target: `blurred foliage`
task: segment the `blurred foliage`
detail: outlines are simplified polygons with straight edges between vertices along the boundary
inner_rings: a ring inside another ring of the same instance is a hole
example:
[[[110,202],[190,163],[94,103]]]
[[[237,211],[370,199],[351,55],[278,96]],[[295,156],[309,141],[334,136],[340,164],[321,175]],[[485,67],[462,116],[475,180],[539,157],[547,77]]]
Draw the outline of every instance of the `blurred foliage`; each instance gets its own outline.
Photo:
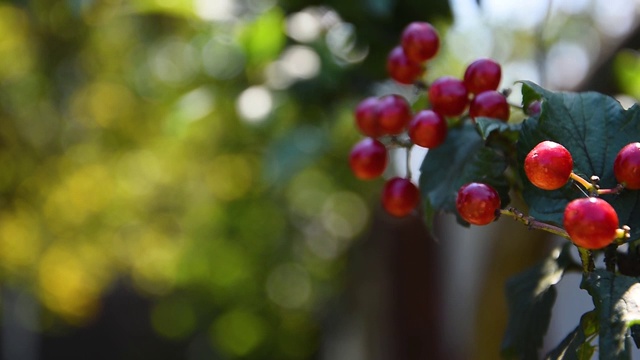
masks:
[[[101,313],[102,299],[118,283],[126,283],[154,302],[148,317],[158,335],[173,341],[207,338],[215,358],[305,359],[317,354],[322,327],[330,314],[329,303],[340,296],[348,253],[370,221],[371,207],[377,205],[380,182],[359,182],[349,173],[345,155],[359,136],[353,128],[352,107],[368,93],[398,93],[413,95],[412,89],[385,82],[385,57],[408,21],[429,20],[441,30],[444,42],[439,56],[429,66],[427,81],[443,74],[461,76],[467,61],[480,56],[493,56],[519,77],[503,79],[504,86],[534,73],[541,54],[562,39],[585,46],[588,54],[600,54],[590,16],[556,15],[536,30],[512,19],[488,31],[483,18],[469,26],[449,27],[451,18],[447,0],[61,0],[0,0],[0,278],[5,286],[34,294],[43,306],[39,331],[49,332],[89,324]],[[637,53],[621,53],[616,72],[625,91],[638,97]],[[497,334],[501,331],[481,331],[479,335]],[[566,18],[585,23],[575,27]],[[550,61],[547,70],[560,68]]]
[[[415,11],[417,5],[429,9],[429,3],[414,1],[327,1],[320,8],[304,1],[230,1],[78,0],[56,1],[0,1],[0,205],[0,276],[5,285],[24,289],[38,297],[44,308],[41,331],[88,324],[100,313],[101,299],[119,279],[157,302],[150,313],[152,325],[159,335],[176,341],[204,333],[221,358],[307,358],[316,351],[327,301],[339,295],[346,251],[369,222],[369,210],[380,184],[358,182],[348,171],[345,155],[358,136],[352,127],[352,108],[373,81],[384,78],[383,56],[397,40],[400,28],[410,20],[447,15],[446,1],[434,1],[437,11]],[[287,24],[298,11],[305,11],[318,35],[297,42]],[[365,59],[373,63],[354,67]]]
[[[636,99],[640,99],[640,57],[637,52],[629,49],[625,49],[617,54],[613,63],[613,68],[617,82],[623,93],[627,94]]]

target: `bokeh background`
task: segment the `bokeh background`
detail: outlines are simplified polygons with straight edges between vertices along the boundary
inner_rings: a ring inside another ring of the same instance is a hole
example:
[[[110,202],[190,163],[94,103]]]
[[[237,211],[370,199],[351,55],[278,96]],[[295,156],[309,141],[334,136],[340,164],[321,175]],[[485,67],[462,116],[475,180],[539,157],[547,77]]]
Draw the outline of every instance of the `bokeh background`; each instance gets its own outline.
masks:
[[[442,75],[461,76],[467,64],[478,57],[493,57],[503,64],[503,86],[515,89],[509,101],[519,103],[517,80],[525,78],[556,90],[596,90],[616,96],[627,105],[640,96],[640,35],[637,30],[639,2],[626,0],[540,0],[521,2],[502,0],[279,0],[1,0],[0,9],[0,347],[3,359],[350,359],[496,359],[506,321],[503,280],[541,258],[557,240],[503,220],[484,229],[463,229],[449,216],[441,217],[435,229],[425,229],[418,213],[406,219],[391,219],[378,206],[382,180],[363,182],[352,177],[346,161],[350,148],[360,137],[353,125],[352,109],[363,97],[397,92],[415,100],[418,90],[390,82],[385,75],[385,56],[398,41],[401,30],[409,21],[431,21],[440,31],[443,47],[424,78],[428,81]],[[567,279],[550,332],[549,348],[565,335],[589,305],[573,280]],[[386,176],[405,173],[404,154],[399,153]],[[416,149],[411,160],[414,176],[426,151]]]

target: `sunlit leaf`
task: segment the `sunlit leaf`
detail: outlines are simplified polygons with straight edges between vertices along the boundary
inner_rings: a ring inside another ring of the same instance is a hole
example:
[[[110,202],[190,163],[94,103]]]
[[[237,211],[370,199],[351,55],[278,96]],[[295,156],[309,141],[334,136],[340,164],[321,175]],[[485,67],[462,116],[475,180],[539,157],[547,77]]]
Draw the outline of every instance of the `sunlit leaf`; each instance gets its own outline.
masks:
[[[599,268],[593,272],[584,274],[581,287],[589,292],[593,299],[599,322],[599,350],[601,358],[612,359],[629,359],[631,350],[627,348],[627,332],[630,325],[640,323],[640,278],[616,274]]]

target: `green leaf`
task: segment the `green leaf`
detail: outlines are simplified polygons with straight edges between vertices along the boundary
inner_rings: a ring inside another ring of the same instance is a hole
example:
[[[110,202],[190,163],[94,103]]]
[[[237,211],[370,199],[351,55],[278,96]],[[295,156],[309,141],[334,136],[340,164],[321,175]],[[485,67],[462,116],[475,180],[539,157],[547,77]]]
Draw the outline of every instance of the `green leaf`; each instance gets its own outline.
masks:
[[[584,314],[581,318],[580,323],[573,331],[569,333],[561,343],[544,358],[548,360],[590,360],[595,352],[595,347],[590,344],[588,340],[588,337],[595,334],[598,325],[596,311],[591,311]]]
[[[576,354],[576,359],[579,360],[591,360],[595,352],[596,348],[596,347],[591,345],[591,344],[585,342],[577,349]],[[567,358],[565,359],[569,359],[571,358]]]
[[[528,86],[529,82],[522,82],[523,86],[521,91],[522,93],[522,103],[523,109],[527,109],[530,104],[535,101],[541,100],[541,94],[537,93],[534,87]]]
[[[488,140],[491,135],[497,134],[505,137],[510,140],[514,142],[517,140],[520,130],[522,124],[516,124],[506,123],[502,121],[484,117],[476,118],[476,125],[481,136],[484,141]]]
[[[613,188],[617,183],[613,173],[613,163],[618,152],[625,144],[640,140],[640,109],[636,106],[625,111],[617,101],[611,97],[594,92],[574,93],[548,91],[530,82],[523,82],[523,95],[532,90],[544,99],[539,118],[528,118],[523,122],[517,146],[518,163],[523,164],[526,156],[531,149],[541,141],[550,140],[564,145],[572,155],[574,163],[574,172],[588,179],[593,175],[599,176],[601,188]],[[529,214],[538,220],[557,224],[561,224],[565,206],[571,200],[585,195],[571,181],[561,189],[553,191],[540,190],[531,184],[526,177],[523,167],[519,165],[519,172],[524,185],[523,196],[530,208]],[[640,196],[638,191],[625,191],[618,195],[603,195],[603,199],[607,200],[617,210],[621,225],[627,224],[632,228],[631,241],[640,238]]]
[[[538,350],[542,345],[543,337],[547,330],[549,324],[552,308],[556,298],[556,289],[552,286],[559,282],[565,271],[572,263],[569,252],[571,247],[567,245],[561,250],[556,248],[548,257],[538,264],[516,275],[508,280],[506,287],[507,300],[508,304],[509,318],[502,345],[502,355],[507,358],[530,359],[538,359]]]
[[[458,127],[451,128],[445,142],[438,147],[429,151],[421,166],[420,187],[425,205],[425,211],[428,227],[432,228],[434,216],[440,212],[452,212],[458,214],[455,210],[455,201],[458,189],[463,185],[470,182],[484,182],[495,188],[500,195],[503,208],[509,203],[509,185],[504,174],[507,165],[507,161],[503,154],[491,148],[485,146],[474,125],[468,122]],[[458,216],[458,221],[463,224],[467,223]]]
[[[599,269],[593,272],[584,274],[581,287],[589,292],[593,300],[599,323],[599,351],[601,359],[630,359],[630,353],[626,346],[626,336],[629,326],[640,323],[640,278],[614,274],[603,269]]]

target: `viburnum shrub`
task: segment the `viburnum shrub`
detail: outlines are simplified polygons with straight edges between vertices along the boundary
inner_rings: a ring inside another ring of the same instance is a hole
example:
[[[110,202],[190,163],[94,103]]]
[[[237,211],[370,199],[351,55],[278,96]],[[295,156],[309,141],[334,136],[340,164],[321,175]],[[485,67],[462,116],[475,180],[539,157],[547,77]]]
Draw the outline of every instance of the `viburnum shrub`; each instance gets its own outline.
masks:
[[[381,193],[381,205],[393,217],[421,215],[429,228],[433,228],[434,218],[441,213],[453,213],[461,225],[486,225],[507,217],[523,223],[524,228],[549,232],[568,240],[537,265],[513,277],[506,285],[509,319],[503,342],[502,355],[507,358],[538,359],[556,295],[555,286],[568,271],[579,271],[582,275],[581,287],[593,298],[594,309],[584,314],[576,327],[545,359],[588,359],[595,353],[596,345],[601,359],[630,359],[631,340],[640,345],[640,107],[635,105],[626,110],[614,98],[594,92],[577,93],[549,91],[529,81],[521,81],[522,103],[515,105],[507,101],[512,89],[497,89],[502,74],[499,63],[491,59],[479,59],[471,63],[462,74],[451,74],[426,83],[422,77],[428,61],[435,56],[440,43],[435,30],[424,23],[411,23],[403,33],[400,45],[393,49],[387,64],[390,78],[402,84],[413,84],[420,97],[412,104],[397,93],[365,98],[355,109],[355,127],[367,137],[355,146],[350,156],[350,165],[357,177],[369,180],[385,174],[388,148],[405,148],[407,153],[406,176],[387,179]],[[408,164],[410,150],[414,145],[430,149],[422,162],[418,185],[412,182]],[[510,204],[510,194],[524,200],[523,208],[517,209]],[[603,255],[603,265],[595,266],[598,253]],[[569,254],[577,248],[580,264]]]

